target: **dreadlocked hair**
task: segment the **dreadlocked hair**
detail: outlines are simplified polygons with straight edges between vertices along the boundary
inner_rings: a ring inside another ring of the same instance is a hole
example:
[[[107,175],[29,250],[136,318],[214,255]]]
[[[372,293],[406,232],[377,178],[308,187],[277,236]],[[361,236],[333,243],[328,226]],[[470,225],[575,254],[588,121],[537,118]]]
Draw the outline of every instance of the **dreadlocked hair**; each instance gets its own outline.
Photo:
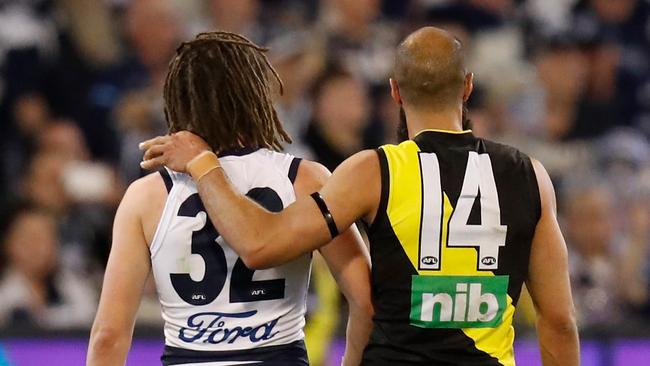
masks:
[[[201,136],[210,146],[216,152],[244,147],[267,148],[278,151],[282,149],[282,143],[291,143],[291,138],[281,125],[272,103],[270,81],[271,76],[277,81],[282,94],[283,85],[279,76],[268,60],[265,54],[268,49],[259,46],[242,36],[234,33],[219,31],[198,34],[194,40],[182,43],[178,48],[175,56],[170,63],[164,87],[165,115],[170,133],[187,130]]]

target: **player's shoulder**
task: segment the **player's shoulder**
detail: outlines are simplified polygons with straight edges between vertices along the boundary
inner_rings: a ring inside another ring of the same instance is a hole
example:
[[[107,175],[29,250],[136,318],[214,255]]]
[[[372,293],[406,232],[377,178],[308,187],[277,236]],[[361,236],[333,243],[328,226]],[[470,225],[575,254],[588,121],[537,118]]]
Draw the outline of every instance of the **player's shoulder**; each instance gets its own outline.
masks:
[[[265,148],[260,148],[245,154],[237,156],[232,156],[220,157],[220,160],[227,164],[239,165],[243,169],[248,170],[252,169],[262,172],[269,170],[278,170],[283,172],[283,174],[294,165],[293,169],[296,169],[302,159],[286,152],[272,150]]]
[[[487,151],[491,155],[496,156],[502,159],[506,159],[516,161],[527,160],[533,162],[530,156],[519,149],[511,145],[506,144],[483,138],[478,138],[477,136],[477,140],[481,141],[484,145]]]
[[[531,157],[530,159],[537,183],[541,201],[543,206],[549,202],[551,203],[554,208],[555,205],[555,190],[551,179],[549,174],[543,165],[540,161],[536,159]]]
[[[132,182],[128,187],[120,204],[117,215],[121,215],[124,219],[139,222],[142,227],[147,242],[150,243],[163,211],[168,195],[165,179],[160,172],[154,172]]]
[[[485,146],[485,148],[489,153],[510,156],[520,158],[524,157],[528,158],[528,155],[517,148],[511,145],[505,144],[504,143],[488,139],[481,137],[475,137],[479,142]]]
[[[385,146],[389,145],[384,145],[379,148],[375,149],[368,149],[362,150],[354,154],[345,160],[341,165],[361,166],[368,165],[376,165],[378,161],[378,151]]]
[[[332,179],[339,181],[348,181],[360,187],[367,187],[379,179],[381,172],[380,164],[379,149],[367,149],[356,153],[348,158],[343,162],[334,170]]]
[[[530,182],[535,201],[539,200],[540,209],[549,205],[554,205],[555,197],[554,188],[550,177],[542,163],[535,158],[525,153],[513,146],[485,139],[481,139],[484,143],[488,152],[491,156],[493,164],[500,165],[502,175],[504,171],[521,176],[522,170],[515,167],[524,167],[524,173],[528,182]]]
[[[314,161],[305,159],[301,159],[299,163],[298,170],[297,174],[298,174],[297,179],[306,178],[321,180],[325,180],[331,175],[331,171],[321,163]]]
[[[365,150],[368,151],[373,151],[376,153],[384,151],[405,151],[413,149],[418,149],[418,144],[414,141],[409,139],[401,142],[398,144],[390,144],[392,143],[382,145],[378,148],[374,150]]]
[[[137,207],[146,207],[148,203],[155,202],[156,200],[165,199],[167,192],[166,183],[162,174],[158,171],[146,175],[130,183],[124,195],[122,203],[141,204]]]
[[[317,162],[300,158],[298,168],[297,166],[296,176],[293,183],[296,191],[298,194],[304,193],[308,194],[318,190],[323,186],[331,174],[328,168]]]
[[[522,177],[533,185],[545,184],[547,179],[550,181],[542,164],[536,159],[532,157],[513,146],[486,139],[479,138],[485,150],[490,156],[495,174],[499,174],[512,177]]]
[[[335,170],[334,175],[338,172],[353,172],[360,180],[364,176],[372,173],[373,169],[378,170],[379,165],[378,160],[377,150],[363,150],[354,154],[341,163]],[[306,159],[302,159],[298,168],[295,185],[301,185],[305,184],[311,186],[324,185],[332,174],[330,170],[320,163]]]
[[[138,194],[143,195],[155,188],[160,188],[165,189],[165,185],[164,181],[163,176],[160,171],[156,171],[148,174],[130,183],[127,189],[127,192],[131,192],[134,194]]]

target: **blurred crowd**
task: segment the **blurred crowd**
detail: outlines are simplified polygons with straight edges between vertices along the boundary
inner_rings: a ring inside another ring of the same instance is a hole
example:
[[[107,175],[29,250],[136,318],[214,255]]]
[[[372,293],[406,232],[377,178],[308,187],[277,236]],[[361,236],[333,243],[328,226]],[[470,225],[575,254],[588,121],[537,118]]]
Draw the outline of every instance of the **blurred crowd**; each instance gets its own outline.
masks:
[[[137,142],[167,131],[163,113],[162,88],[169,61],[179,43],[203,31],[221,29],[240,33],[269,48],[268,57],[284,81],[284,94],[276,96],[276,109],[295,142],[285,148],[291,153],[319,161],[331,169],[356,151],[395,142],[400,110],[390,98],[388,83],[395,46],[405,35],[426,24],[452,30],[468,50],[469,70],[475,73],[475,91],[467,106],[475,134],[515,146],[544,162],[556,185],[560,220],[568,245],[573,292],[581,326],[620,329],[634,320],[650,322],[650,1],[644,0],[156,0],[0,0],[0,206],[3,212],[0,231],[0,330],[24,325],[46,329],[89,328],[93,318],[109,248],[112,217],[126,186],[141,175]],[[143,321],[160,322],[153,288],[149,288],[141,313]]]

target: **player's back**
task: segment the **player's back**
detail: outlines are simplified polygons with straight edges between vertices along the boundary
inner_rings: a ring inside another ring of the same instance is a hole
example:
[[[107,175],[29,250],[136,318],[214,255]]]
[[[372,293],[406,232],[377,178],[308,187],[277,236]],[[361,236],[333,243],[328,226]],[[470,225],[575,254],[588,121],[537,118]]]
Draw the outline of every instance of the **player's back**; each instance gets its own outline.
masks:
[[[375,327],[364,355],[364,365],[514,365],[512,317],[527,273],[532,240],[541,211],[538,186],[530,159],[513,148],[474,137],[471,132],[457,133],[429,130],[400,145],[384,145],[379,151],[382,179],[382,197],[376,218],[369,231],[372,266],[373,301],[375,305]]]
[[[311,260],[311,255],[304,255],[284,265],[264,270],[251,271],[221,237],[209,220],[194,183],[189,175],[163,170],[162,174],[168,193],[166,204],[151,246],[151,261],[165,325],[165,352],[162,359],[166,365],[200,362],[227,362],[231,364],[265,362],[262,364],[308,364],[303,341],[304,318]],[[221,154],[220,161],[229,178],[236,188],[271,211],[279,211],[296,200],[293,185],[299,160],[290,155],[260,149],[238,151],[231,154]]]

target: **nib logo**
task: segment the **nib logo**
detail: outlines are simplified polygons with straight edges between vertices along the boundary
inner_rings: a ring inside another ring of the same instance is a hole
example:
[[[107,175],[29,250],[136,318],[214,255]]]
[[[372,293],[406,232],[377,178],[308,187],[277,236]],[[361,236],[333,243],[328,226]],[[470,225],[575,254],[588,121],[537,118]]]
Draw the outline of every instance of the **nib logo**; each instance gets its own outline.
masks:
[[[501,322],[507,303],[508,276],[413,276],[412,281],[411,308],[410,318],[412,325],[430,328],[474,328],[497,327]]]

